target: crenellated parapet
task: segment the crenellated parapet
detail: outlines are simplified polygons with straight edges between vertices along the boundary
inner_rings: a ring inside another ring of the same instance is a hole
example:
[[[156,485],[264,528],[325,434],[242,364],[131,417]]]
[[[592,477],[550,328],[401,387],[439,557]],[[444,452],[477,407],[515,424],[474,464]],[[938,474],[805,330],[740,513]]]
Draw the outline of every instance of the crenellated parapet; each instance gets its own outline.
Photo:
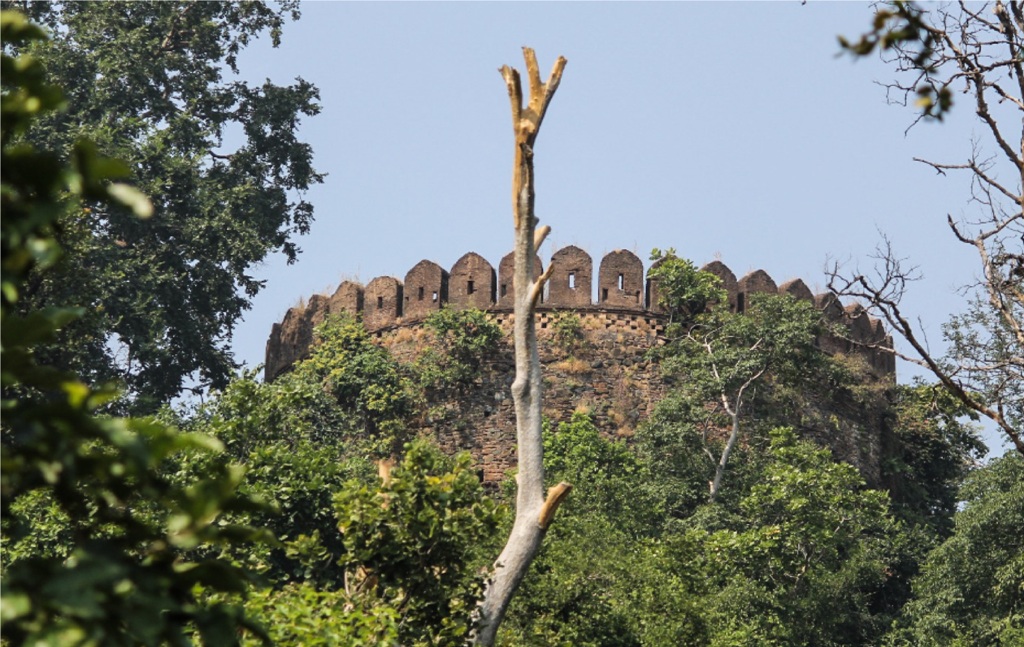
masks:
[[[470,251],[457,260],[449,271],[431,260],[422,260],[406,273],[403,280],[390,276],[376,277],[365,285],[345,280],[331,296],[314,295],[306,302],[288,310],[281,323],[274,324],[266,348],[265,376],[269,381],[307,355],[313,339],[313,328],[330,315],[345,313],[360,317],[367,330],[374,333],[417,323],[442,307],[479,309],[494,312],[499,318],[513,311],[512,253],[502,258],[497,270],[480,255]],[[665,316],[659,302],[658,281],[648,276],[659,260],[645,274],[643,261],[629,250],[614,250],[600,260],[595,294],[592,257],[584,250],[573,245],[557,250],[550,259],[551,273],[539,311],[572,310],[582,313],[612,313],[616,315],[643,315],[641,319],[653,321]],[[700,268],[718,277],[727,293],[729,311],[744,312],[753,293],[787,294],[814,303],[828,321],[842,324],[848,332],[838,336],[826,335],[817,342],[828,353],[861,354],[878,376],[895,376],[895,362],[892,354],[872,347],[893,347],[882,323],[870,317],[857,303],[845,306],[830,294],[814,295],[800,278],[778,284],[763,270],[755,270],[738,279],[729,267],[717,260]],[[545,270],[539,257],[534,258],[534,277]]]

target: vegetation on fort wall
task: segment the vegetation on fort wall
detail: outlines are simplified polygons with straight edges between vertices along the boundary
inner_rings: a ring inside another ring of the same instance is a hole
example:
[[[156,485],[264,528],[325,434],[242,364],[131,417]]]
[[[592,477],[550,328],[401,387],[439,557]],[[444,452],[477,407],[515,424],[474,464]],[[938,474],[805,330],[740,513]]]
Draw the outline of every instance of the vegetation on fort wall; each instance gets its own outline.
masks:
[[[555,348],[571,358],[575,352],[586,346],[586,339],[582,321],[578,313],[574,311],[561,311],[553,314],[550,325],[552,332],[552,342]]]
[[[418,398],[413,380],[388,352],[374,343],[362,324],[349,317],[340,316],[329,318],[316,329],[313,349],[309,358],[299,363],[294,370],[295,379],[321,385],[324,390],[331,394],[338,405],[355,416],[364,432],[379,441],[378,452],[385,456],[400,448],[405,439],[406,421],[414,412]]]
[[[426,317],[423,324],[432,334],[431,343],[421,351],[413,366],[420,384],[425,388],[437,392],[452,391],[462,394],[478,377],[485,360],[492,356],[505,338],[500,327],[492,321],[488,314],[478,309],[454,309],[446,307]]]
[[[669,317],[669,329],[665,332],[670,338],[677,337],[680,328],[714,304],[726,304],[728,300],[720,279],[711,273],[699,270],[691,260],[677,256],[673,247],[663,251],[656,248],[651,251],[650,260],[654,262],[647,276],[657,282],[658,290],[658,305],[664,308]]]

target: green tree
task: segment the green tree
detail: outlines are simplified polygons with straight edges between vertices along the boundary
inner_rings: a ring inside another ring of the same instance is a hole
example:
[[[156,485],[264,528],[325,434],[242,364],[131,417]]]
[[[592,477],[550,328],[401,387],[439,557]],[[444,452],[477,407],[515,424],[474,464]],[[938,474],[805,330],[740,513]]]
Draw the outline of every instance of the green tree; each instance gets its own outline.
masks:
[[[156,216],[144,222],[100,201],[67,208],[56,234],[66,255],[54,269],[29,276],[19,307],[23,313],[60,303],[83,307],[83,316],[60,331],[58,342],[45,347],[47,361],[76,371],[92,382],[116,380],[125,387],[137,410],[149,411],[180,393],[186,380],[193,379],[202,387],[224,388],[234,367],[229,348],[233,327],[263,284],[251,272],[270,252],[281,251],[293,262],[298,251],[293,237],[308,230],[314,209],[302,193],[323,178],[312,167],[312,149],[296,137],[301,118],[319,113],[317,88],[298,78],[293,85],[249,84],[235,78],[239,53],[255,38],[268,33],[276,45],[287,19],[299,18],[298,3],[289,0],[272,7],[261,2],[143,2],[137,3],[3,2],[20,7],[60,37],[28,44],[4,43],[5,50],[30,53],[44,63],[70,99],[66,110],[44,114],[36,128],[24,135],[30,142],[68,157],[80,136],[88,135],[103,154],[125,160],[133,183],[152,197]]]
[[[734,314],[717,308],[697,316],[680,337],[659,352],[664,371],[674,382],[675,397],[668,399],[663,406],[680,407],[700,432],[705,453],[715,466],[709,482],[709,499],[713,501],[718,496],[730,456],[740,438],[746,419],[751,416],[756,390],[774,380],[793,383],[808,379],[824,358],[813,344],[820,327],[820,314],[811,304],[786,295],[753,294],[747,312]],[[723,429],[728,431],[724,443],[719,443],[715,436]]]
[[[236,516],[235,521],[270,529],[281,543],[268,549],[253,551],[242,548],[225,551],[236,561],[259,573],[277,589],[290,582],[309,583],[322,591],[342,586],[344,571],[336,562],[343,549],[333,509],[333,496],[354,478],[370,483],[376,476],[376,468],[363,455],[369,453],[365,442],[360,442],[361,427],[318,382],[302,381],[291,372],[270,383],[255,382],[252,374],[241,374],[204,406],[180,423],[185,428],[213,436],[227,447],[226,453],[216,456],[187,454],[166,469],[180,479],[192,479],[227,461],[239,462],[246,470],[238,489],[246,495],[274,502],[276,509],[251,512]]]
[[[551,480],[586,484],[586,488],[579,490],[567,507],[575,514],[602,516],[614,521],[617,528],[630,536],[638,538],[656,533],[663,510],[645,487],[649,479],[649,469],[624,442],[603,438],[588,414],[577,412],[566,422],[561,423],[554,429],[546,425],[544,438],[545,466]]]
[[[579,413],[545,433],[545,466],[551,480],[571,480],[580,486],[563,505],[558,524],[551,528],[551,540],[543,546],[511,606],[499,643],[517,645],[663,645],[700,644],[703,630],[698,606],[696,573],[688,567],[692,560],[682,556],[689,549],[696,555],[696,547],[674,539],[671,552],[660,541],[662,510],[648,488],[650,472],[625,444],[602,438],[589,416]]]
[[[280,644],[319,644],[446,645],[463,644],[485,581],[496,529],[505,511],[486,496],[467,454],[451,459],[422,439],[404,447],[402,459],[367,460],[380,446],[368,437],[358,414],[335,397],[323,375],[300,366],[270,383],[260,383],[243,374],[185,421],[189,427],[215,436],[246,469],[239,491],[275,502],[276,511],[243,511],[229,518],[233,521],[270,528],[281,542],[259,552],[233,546],[223,553],[257,573],[271,586],[250,596],[245,607]],[[169,467],[180,479],[207,472],[226,457],[189,454]],[[369,349],[357,343],[331,347],[330,361],[347,370],[357,365]],[[358,340],[366,336],[359,324],[348,320],[336,323]],[[327,329],[324,344],[340,340]],[[307,362],[319,361],[316,350]]]
[[[477,309],[454,309],[446,307],[428,316],[424,321],[424,325],[434,336],[433,342],[416,361],[416,369],[423,384],[429,388],[443,392],[451,389],[461,393],[478,377],[484,360],[494,355],[504,337],[500,327],[488,318],[488,314]]]
[[[772,431],[768,463],[759,481],[740,502],[739,512],[721,528],[721,521],[699,525],[691,538],[705,548],[702,566],[711,584],[706,617],[712,637],[710,645],[831,645],[876,644],[889,618],[875,613],[876,597],[885,584],[890,564],[897,559],[899,531],[888,512],[887,496],[881,491],[865,490],[863,480],[852,466],[835,462],[829,452],[797,438],[791,429],[782,428]],[[704,519],[722,519],[713,515],[703,515]]]
[[[898,386],[893,394],[895,419],[893,430],[896,441],[896,451],[882,467],[893,498],[894,511],[909,523],[926,523],[939,539],[947,537],[952,528],[952,520],[959,502],[958,491],[964,479],[985,453],[986,448],[977,435],[977,429],[965,419],[975,419],[979,417],[939,384],[928,384],[918,381],[911,385]]]
[[[181,451],[219,451],[220,443],[207,437],[183,434],[149,419],[100,416],[95,412],[118,394],[108,389],[93,389],[73,374],[38,361],[35,350],[81,313],[80,309],[55,307],[39,310],[20,308],[27,280],[50,272],[63,251],[55,235],[60,215],[86,199],[129,218],[150,213],[149,201],[133,187],[112,181],[128,171],[119,162],[98,157],[89,142],[76,142],[69,166],[57,155],[25,143],[24,136],[39,116],[62,105],[61,90],[49,84],[43,65],[30,55],[9,56],[6,51],[44,40],[43,31],[16,12],[0,12],[0,32],[5,47],[2,62],[2,259],[0,374],[2,378],[2,473],[1,478],[3,566],[0,582],[0,613],[5,639],[13,644],[57,644],[150,645],[187,643],[186,636],[197,632],[206,644],[235,644],[241,626],[260,632],[233,603],[211,601],[202,592],[244,592],[250,574],[225,560],[193,558],[194,549],[272,538],[249,527],[225,522],[225,513],[260,509],[254,500],[234,494],[242,474],[237,466],[224,466],[186,484],[175,484],[158,470],[163,462]],[[65,527],[43,537],[33,534],[52,512]]]
[[[650,260],[654,262],[648,272],[648,277],[657,282],[660,306],[667,310],[670,328],[666,333],[672,338],[681,333],[681,327],[690,322],[698,315],[705,312],[713,303],[727,303],[727,296],[718,277],[708,272],[698,270],[692,261],[677,256],[673,247],[665,251],[656,248],[651,251]]]
[[[953,535],[929,554],[913,584],[915,598],[907,604],[897,630],[891,638],[891,644],[928,646],[949,645],[963,646],[1020,645],[1024,640],[1024,529],[1024,460],[1018,454],[1008,454],[969,475],[960,492],[963,507],[955,514]]]
[[[397,452],[402,446],[407,417],[414,411],[416,400],[412,380],[385,349],[375,344],[360,322],[348,317],[331,317],[314,331],[314,344],[310,357],[296,366],[293,372],[296,379],[307,384],[316,384],[333,396],[342,409],[354,416],[365,434],[378,440],[377,452],[383,455]]]
[[[449,458],[423,440],[407,444],[405,458],[392,469],[381,468],[382,483],[373,487],[353,480],[335,495],[334,506],[345,552],[339,556],[339,564],[346,570],[345,591],[350,597],[393,608],[402,617],[398,631],[399,645],[464,645],[470,635],[489,574],[497,530],[506,510],[485,496],[468,453]]]
[[[323,590],[307,582],[289,584],[279,589],[264,589],[251,593],[246,601],[246,611],[267,628],[269,639],[276,645],[300,645],[304,647],[336,647],[340,645],[394,647],[408,644],[399,641],[399,629],[402,619],[398,609],[386,604],[374,604],[375,600],[364,598],[354,600],[342,590]],[[255,636],[244,636],[242,645],[260,644]]]

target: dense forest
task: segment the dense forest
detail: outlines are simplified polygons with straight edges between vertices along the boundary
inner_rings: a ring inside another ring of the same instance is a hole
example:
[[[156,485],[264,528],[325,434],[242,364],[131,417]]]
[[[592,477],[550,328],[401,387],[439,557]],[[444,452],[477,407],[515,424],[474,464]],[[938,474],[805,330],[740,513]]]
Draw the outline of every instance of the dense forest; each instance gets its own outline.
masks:
[[[309,229],[314,206],[295,196],[321,180],[298,124],[319,111],[317,88],[309,84],[252,86],[224,78],[248,42],[264,33],[277,40],[299,3],[4,3],[2,141],[2,640],[3,645],[450,645],[485,642],[476,632],[496,560],[514,526],[518,474],[484,485],[471,455],[443,453],[420,424],[462,396],[494,357],[513,352],[511,339],[483,311],[441,309],[421,324],[429,342],[417,357],[397,359],[352,317],[332,317],[317,327],[310,354],[270,383],[235,367],[229,350],[232,328],[261,286],[251,268],[270,253],[296,254],[295,237]],[[755,295],[742,314],[728,311],[719,281],[673,253],[655,250],[662,303],[671,318],[661,342],[648,356],[667,385],[666,395],[627,440],[601,432],[587,406],[543,422],[543,482],[566,498],[540,525],[541,545],[512,597],[495,645],[1024,645],[1024,455],[1018,431],[1024,418],[1024,217],[1017,124],[1000,126],[986,102],[994,93],[1024,112],[1024,10],[1015,2],[978,15],[969,5],[937,16],[903,3],[878,9],[871,31],[845,46],[854,57],[886,50],[912,78],[905,87],[928,119],[953,109],[949,86],[966,83],[977,114],[1017,173],[1012,186],[1000,183],[984,163],[965,165],[992,216],[972,230],[950,223],[953,236],[979,250],[982,278],[965,311],[946,326],[949,355],[933,355],[898,301],[906,276],[894,258],[880,281],[833,272],[835,293],[858,297],[887,322],[934,379],[899,385],[875,378],[855,354],[823,353],[816,342],[831,324],[811,305],[784,295]],[[836,458],[820,435],[852,425],[871,425],[884,442],[875,480]],[[986,461],[978,423],[996,426],[1017,450]],[[571,363],[578,332],[566,316],[553,339],[563,361]],[[541,84],[527,49],[531,104],[521,112],[539,128],[536,91],[558,86]],[[530,214],[526,259],[544,238]],[[225,132],[238,127],[245,135],[236,149],[225,150]],[[186,406],[176,399],[189,389],[206,395]],[[511,89],[519,78],[504,68]]]

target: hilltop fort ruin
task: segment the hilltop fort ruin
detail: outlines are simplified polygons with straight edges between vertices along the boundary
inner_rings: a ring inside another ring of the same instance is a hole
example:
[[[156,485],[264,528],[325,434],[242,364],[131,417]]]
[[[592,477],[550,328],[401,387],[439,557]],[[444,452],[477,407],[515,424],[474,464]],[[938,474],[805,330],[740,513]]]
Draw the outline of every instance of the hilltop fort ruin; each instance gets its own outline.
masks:
[[[331,314],[346,313],[360,317],[366,329],[380,337],[381,333],[398,327],[415,325],[442,307],[479,309],[491,312],[502,322],[511,315],[514,290],[512,282],[513,253],[502,258],[496,272],[493,266],[476,252],[469,252],[458,259],[449,271],[429,260],[421,260],[406,273],[403,280],[390,276],[375,277],[365,285],[344,280],[332,295],[312,295],[304,305],[290,308],[281,323],[274,324],[266,348],[265,375],[268,382],[308,354],[313,338],[313,328]],[[593,262],[590,254],[574,245],[558,249],[551,257],[552,274],[539,311],[574,311],[582,317],[627,322],[626,330],[660,334],[666,319],[664,310],[659,304],[657,280],[647,277],[642,260],[628,250],[615,250],[602,257],[597,274],[597,301],[593,300]],[[751,293],[787,293],[816,304],[829,320],[845,323],[850,333],[841,337],[826,336],[818,341],[824,352],[862,353],[877,375],[895,377],[894,357],[889,353],[870,350],[867,346],[893,345],[881,322],[869,317],[857,303],[845,307],[831,294],[814,295],[804,282],[798,278],[778,285],[764,270],[755,270],[738,279],[724,263],[716,260],[700,268],[719,277],[728,295],[729,310],[743,313]],[[544,266],[536,256],[535,275],[540,276]]]
[[[442,307],[486,310],[508,336],[502,349],[487,359],[472,390],[430,402],[430,413],[410,422],[415,432],[432,435],[445,451],[468,450],[474,455],[485,483],[498,483],[516,463],[515,420],[510,388],[514,374],[510,334],[513,318],[512,254],[505,255],[496,269],[482,256],[469,251],[448,270],[427,259],[415,264],[402,278],[378,276],[365,285],[344,280],[332,295],[312,295],[305,304],[289,309],[283,320],[273,326],[266,348],[265,378],[272,381],[310,353],[314,328],[329,315],[344,313],[359,317],[377,341],[401,362],[413,362],[433,340],[421,322]],[[601,258],[594,292],[592,256],[577,246],[567,246],[551,255],[553,272],[537,314],[537,332],[545,378],[544,415],[554,423],[568,420],[574,411],[587,410],[602,433],[627,439],[667,393],[659,366],[649,358],[649,351],[662,343],[668,316],[658,304],[658,282],[648,277],[642,261],[631,251],[615,250]],[[841,323],[847,332],[841,335],[823,334],[816,342],[825,353],[859,357],[874,381],[895,383],[894,356],[869,345],[891,347],[892,341],[879,321],[869,317],[859,305],[844,306],[831,294],[814,295],[800,278],[778,284],[762,269],[737,278],[727,265],[715,260],[701,268],[721,278],[731,311],[743,312],[752,293],[786,293],[815,304],[828,320]],[[836,456],[858,467],[869,483],[877,483],[885,433],[884,423],[848,403],[833,401],[818,404],[831,423],[803,428],[802,433],[831,448]],[[577,320],[583,342],[570,353],[558,345],[557,324],[568,315]],[[544,266],[535,258],[535,275],[540,275]]]

